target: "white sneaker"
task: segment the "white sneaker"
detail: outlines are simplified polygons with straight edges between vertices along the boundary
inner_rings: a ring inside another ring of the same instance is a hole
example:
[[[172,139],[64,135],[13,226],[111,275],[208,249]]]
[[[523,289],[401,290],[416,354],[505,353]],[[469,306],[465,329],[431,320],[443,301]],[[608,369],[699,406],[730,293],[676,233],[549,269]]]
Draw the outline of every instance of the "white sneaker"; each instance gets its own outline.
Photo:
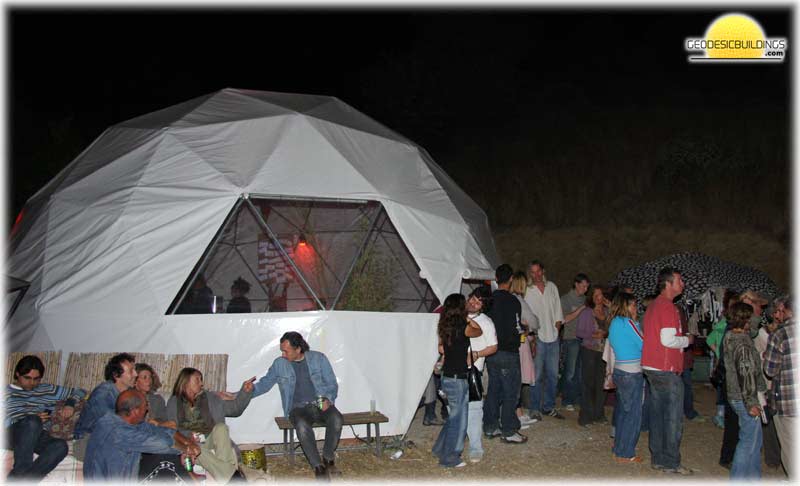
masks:
[[[514,434],[508,437],[502,437],[501,440],[506,443],[513,444],[521,444],[527,442],[528,438],[525,436],[521,435],[518,433],[514,433]]]
[[[518,417],[518,418],[521,424],[523,425],[527,425],[538,422],[536,421],[538,420],[532,419],[529,415],[525,414],[524,414]]]
[[[458,468],[466,467],[467,463],[463,461],[453,467]]]
[[[478,463],[482,460],[482,456],[471,456],[469,460],[472,463]]]
[[[574,405],[570,404],[565,406],[565,410],[572,412],[576,411]]]

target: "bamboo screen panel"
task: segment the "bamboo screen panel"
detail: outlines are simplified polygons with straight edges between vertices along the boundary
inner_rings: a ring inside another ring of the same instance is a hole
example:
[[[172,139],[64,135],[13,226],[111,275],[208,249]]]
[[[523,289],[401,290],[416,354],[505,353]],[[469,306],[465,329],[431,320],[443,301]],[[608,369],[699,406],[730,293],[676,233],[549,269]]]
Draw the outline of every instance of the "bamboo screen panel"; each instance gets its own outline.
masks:
[[[57,384],[61,360],[61,351],[46,351],[44,352],[15,352],[7,354],[6,375],[6,383],[12,383],[14,369],[17,363],[23,356],[30,355],[35,355],[41,359],[45,368],[45,372],[41,383],[52,384]]]
[[[195,367],[203,373],[205,389],[216,391],[222,391],[226,389],[226,379],[228,354],[196,354],[192,355],[182,354],[171,355],[148,353],[132,353],[138,363],[145,363],[150,365],[159,376],[162,385],[158,392],[170,392],[180,370],[184,367]],[[118,353],[70,353],[65,379],[65,386],[78,387],[90,391],[98,384],[104,380],[104,372],[105,366],[109,359]]]

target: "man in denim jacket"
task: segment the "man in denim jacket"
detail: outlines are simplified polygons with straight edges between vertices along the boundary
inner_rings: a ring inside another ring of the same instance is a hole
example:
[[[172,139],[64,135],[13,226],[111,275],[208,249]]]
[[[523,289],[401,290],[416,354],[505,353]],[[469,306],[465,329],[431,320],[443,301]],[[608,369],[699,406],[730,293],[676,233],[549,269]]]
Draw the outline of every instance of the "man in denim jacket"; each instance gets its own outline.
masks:
[[[252,398],[266,393],[277,383],[280,391],[283,410],[294,426],[302,449],[317,478],[327,479],[331,473],[339,474],[334,464],[335,452],[340,438],[343,420],[341,414],[334,405],[338,392],[338,383],[329,361],[323,353],[310,350],[308,344],[298,332],[291,331],[285,333],[280,339],[281,357],[275,359],[268,371],[255,385]],[[317,421],[326,423],[326,431],[322,459],[317,449],[312,424]]]

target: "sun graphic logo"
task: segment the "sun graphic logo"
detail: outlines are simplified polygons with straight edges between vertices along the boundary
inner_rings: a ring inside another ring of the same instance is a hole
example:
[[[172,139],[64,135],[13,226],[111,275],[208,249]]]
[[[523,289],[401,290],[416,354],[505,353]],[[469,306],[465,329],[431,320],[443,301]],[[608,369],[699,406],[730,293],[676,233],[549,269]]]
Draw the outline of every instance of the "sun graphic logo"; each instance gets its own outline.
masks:
[[[716,18],[708,27],[703,38],[686,38],[685,49],[691,53],[688,59],[691,63],[714,62],[783,62],[788,41],[784,38],[768,38],[760,24],[750,16],[740,13],[729,13]]]

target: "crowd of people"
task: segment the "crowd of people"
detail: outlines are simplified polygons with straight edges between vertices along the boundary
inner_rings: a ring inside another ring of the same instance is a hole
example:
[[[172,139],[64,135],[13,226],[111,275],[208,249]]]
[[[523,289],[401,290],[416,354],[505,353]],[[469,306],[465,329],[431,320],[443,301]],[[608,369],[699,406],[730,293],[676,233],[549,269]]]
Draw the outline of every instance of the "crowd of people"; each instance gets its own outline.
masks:
[[[691,475],[694,471],[682,463],[680,451],[684,418],[699,422],[706,421],[693,406],[691,371],[695,334],[688,331],[689,314],[679,302],[685,286],[680,270],[668,267],[661,269],[653,286],[656,292],[639,302],[630,287],[593,285],[586,274],[576,274],[571,289],[561,297],[554,283],[546,280],[544,264],[534,260],[523,274],[504,264],[496,268],[494,292],[486,285],[475,288],[466,299],[460,293],[448,296],[441,309],[438,327],[440,359],[436,367],[448,412],[432,452],[443,467],[464,467],[483,458],[482,440],[498,437],[506,444],[524,444],[529,438],[522,432],[545,417],[564,420],[555,403],[560,388],[562,407],[573,412],[579,403],[578,424],[585,427],[609,422],[604,412],[608,390],[616,391],[612,418],[613,461],[624,464],[643,462],[636,450],[641,431],[648,431],[651,467],[666,474]],[[783,468],[788,476],[792,470],[793,429],[795,413],[794,328],[791,297],[785,296],[772,300],[771,321],[764,311],[769,301],[751,289],[740,295],[727,291],[722,317],[706,340],[715,358],[711,379],[718,391],[718,414],[712,421],[725,429],[719,464],[730,469],[731,479],[753,480],[761,476],[762,441],[766,465]],[[469,389],[476,373],[482,377],[484,394]],[[435,425],[434,418],[427,409],[424,425]],[[529,400],[525,403],[522,384],[529,384]],[[641,308],[646,308],[640,323],[638,316]],[[461,458],[468,441],[468,457]]]
[[[291,331],[283,334],[280,340],[281,357],[276,358],[265,375],[258,381],[253,377],[243,382],[238,392],[207,392],[204,388],[202,371],[189,367],[180,370],[168,401],[156,392],[160,385],[159,376],[147,363],[137,363],[133,354],[121,353],[110,358],[104,369],[105,380],[92,390],[87,401],[85,390],[40,383],[45,371],[43,362],[37,356],[27,355],[20,359],[14,370],[14,382],[7,385],[5,394],[7,447],[13,450],[14,465],[7,478],[34,481],[42,479],[66,457],[68,450],[66,441],[52,436],[48,430],[50,415],[72,416],[78,403],[83,406],[74,429],[73,455],[83,462],[84,479],[92,481],[191,480],[201,477],[211,484],[223,484],[245,479],[240,466],[241,454],[229,434],[225,418],[240,416],[252,400],[278,385],[285,416],[291,420],[296,430],[301,447],[317,478],[326,479],[339,473],[334,461],[342,427],[342,415],[334,406],[339,384],[325,354],[312,350],[299,332]],[[326,424],[325,447],[320,458],[312,426],[316,421]]]
[[[666,474],[693,474],[680,458],[683,418],[703,420],[692,404],[689,348],[696,338],[688,329],[688,312],[677,304],[685,286],[679,269],[662,268],[653,284],[657,292],[639,303],[631,288],[594,286],[586,274],[576,274],[571,289],[561,297],[555,284],[547,279],[543,262],[533,260],[525,272],[515,272],[507,263],[496,268],[494,291],[487,285],[477,287],[466,297],[451,293],[442,304],[437,328],[440,358],[423,400],[427,406],[423,425],[442,425],[432,451],[443,467],[463,467],[484,457],[482,440],[497,438],[510,446],[528,442],[526,430],[543,419],[566,420],[555,404],[560,390],[562,407],[573,412],[579,405],[578,424],[586,427],[609,421],[605,414],[606,390],[615,389],[612,458],[619,464],[642,463],[636,452],[641,430],[648,430],[651,467]],[[161,385],[156,370],[125,352],[114,356],[105,364],[104,379],[87,397],[84,390],[42,383],[44,363],[31,354],[19,360],[5,395],[7,447],[13,450],[14,464],[8,478],[41,479],[67,455],[66,441],[51,436],[47,426],[52,415],[67,419],[81,409],[74,432],[74,455],[83,462],[84,479],[131,481],[176,476],[187,479],[201,475],[220,485],[242,478],[239,451],[230,437],[225,418],[240,416],[252,400],[278,385],[284,415],[292,421],[305,457],[318,480],[340,474],[334,462],[344,419],[335,405],[338,383],[327,356],[311,349],[301,334],[291,331],[280,336],[280,353],[261,379],[248,378],[236,393],[205,391],[202,371],[186,367],[179,372],[167,401],[156,392]],[[716,359],[710,378],[717,390],[717,412],[712,422],[725,429],[720,454],[720,465],[730,468],[731,479],[760,478],[762,446],[768,466],[781,466],[791,475],[796,398],[794,375],[795,331],[791,297],[774,298],[769,314],[764,312],[769,301],[750,289],[740,295],[730,291],[725,294],[723,316],[706,339]],[[325,424],[325,440],[321,455],[317,448],[312,424]],[[435,418],[436,395],[444,402],[443,422]],[[646,309],[640,323],[638,318],[641,307]],[[468,458],[461,458],[468,442]],[[523,384],[530,391],[524,400]]]

